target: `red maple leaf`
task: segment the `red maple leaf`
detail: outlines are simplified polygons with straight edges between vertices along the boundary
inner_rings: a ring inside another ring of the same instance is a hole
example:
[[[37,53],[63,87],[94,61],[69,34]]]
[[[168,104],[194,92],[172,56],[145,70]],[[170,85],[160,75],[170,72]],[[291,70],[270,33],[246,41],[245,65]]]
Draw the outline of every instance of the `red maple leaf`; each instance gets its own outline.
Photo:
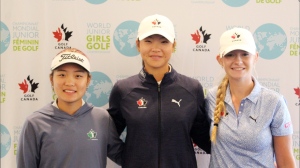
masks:
[[[300,88],[298,87],[299,88],[294,88],[295,94],[299,96],[297,97],[300,98]]]
[[[58,30],[55,32],[53,32],[54,36],[54,38],[58,39],[57,40],[57,42],[61,41],[62,37],[62,34],[59,27]]]
[[[192,40],[194,40],[197,45],[200,41],[201,37],[198,30],[197,31],[197,32],[193,34],[191,34],[192,38]]]
[[[21,91],[22,89],[24,94],[25,93],[28,91],[28,85],[25,79],[24,78],[24,82],[20,83],[19,84]]]
[[[137,103],[140,107],[141,106],[143,105],[143,101],[141,99],[137,101]]]

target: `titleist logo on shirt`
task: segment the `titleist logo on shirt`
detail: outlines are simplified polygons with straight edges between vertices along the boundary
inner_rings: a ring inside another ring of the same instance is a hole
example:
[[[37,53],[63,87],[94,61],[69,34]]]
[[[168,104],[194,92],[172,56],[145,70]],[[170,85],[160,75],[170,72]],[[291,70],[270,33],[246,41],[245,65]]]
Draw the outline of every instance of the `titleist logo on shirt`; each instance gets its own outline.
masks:
[[[58,61],[60,62],[64,60],[65,59],[72,59],[77,60],[81,62],[84,62],[84,59],[80,58],[80,57],[73,54],[72,56],[69,52],[68,54],[63,54],[61,55],[61,59]]]

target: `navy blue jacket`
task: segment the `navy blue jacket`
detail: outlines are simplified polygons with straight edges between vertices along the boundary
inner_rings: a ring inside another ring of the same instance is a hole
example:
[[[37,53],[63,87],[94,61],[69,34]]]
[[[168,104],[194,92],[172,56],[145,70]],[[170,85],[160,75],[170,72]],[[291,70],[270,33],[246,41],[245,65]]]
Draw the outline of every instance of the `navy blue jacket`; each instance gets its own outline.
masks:
[[[124,168],[197,168],[196,158],[192,141],[208,153],[210,153],[211,142],[209,136],[209,124],[207,115],[204,106],[204,98],[203,89],[200,83],[196,80],[178,73],[173,68],[170,73],[166,73],[159,86],[153,76],[149,74],[142,69],[140,73],[129,78],[117,81],[112,90],[109,100],[109,106],[108,111],[112,117],[116,125],[118,133],[121,134],[126,127],[127,132],[122,166]]]

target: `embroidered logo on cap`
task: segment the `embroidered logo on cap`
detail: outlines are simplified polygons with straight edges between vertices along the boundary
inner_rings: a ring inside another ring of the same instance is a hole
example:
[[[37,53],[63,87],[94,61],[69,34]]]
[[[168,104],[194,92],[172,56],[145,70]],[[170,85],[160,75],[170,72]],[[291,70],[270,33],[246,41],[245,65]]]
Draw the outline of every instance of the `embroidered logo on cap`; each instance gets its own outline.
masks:
[[[153,24],[152,28],[162,28],[161,24],[160,26],[161,22],[162,21],[160,21],[156,19],[151,22]]]
[[[243,41],[240,39],[240,35],[236,33],[235,33],[230,37],[233,39],[232,42],[239,41]]]
[[[71,55],[71,53],[65,53],[67,54],[62,54],[61,57],[62,58],[58,61],[60,62],[64,60],[65,59],[72,59],[77,60],[81,62],[84,62],[84,59],[83,59],[78,56],[77,56],[74,54]]]
[[[241,36],[236,33],[231,36],[232,39],[239,38]]]
[[[152,21],[152,24],[155,25],[157,24],[158,26],[161,22],[159,20],[155,19],[156,20]]]

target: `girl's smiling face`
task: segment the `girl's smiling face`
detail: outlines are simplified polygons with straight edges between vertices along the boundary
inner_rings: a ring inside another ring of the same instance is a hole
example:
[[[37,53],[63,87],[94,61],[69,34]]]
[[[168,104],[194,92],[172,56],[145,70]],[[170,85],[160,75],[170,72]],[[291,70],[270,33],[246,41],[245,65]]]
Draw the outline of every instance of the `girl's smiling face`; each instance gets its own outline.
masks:
[[[225,55],[225,56],[221,58],[220,56],[217,57],[219,64],[224,67],[224,69],[229,78],[236,79],[244,79],[244,78],[248,79],[250,78],[251,80],[252,72],[253,68],[254,70],[254,65],[256,62],[258,58],[258,54],[256,54],[254,55],[248,52],[241,50],[233,50]]]
[[[168,63],[175,48],[175,41],[173,44],[164,37],[160,35],[152,35],[140,41],[137,41],[137,47],[140,53],[144,63],[145,68],[148,72],[152,70],[156,70],[159,69],[163,70],[168,69]]]
[[[89,74],[84,68],[79,65],[72,63],[68,63],[60,66],[54,70],[53,71],[52,75],[50,75],[50,80],[53,87],[54,91],[57,96],[57,100],[58,106],[70,105],[72,104],[76,105],[81,106],[82,102],[82,98],[84,95],[86,91],[86,89],[89,85],[91,78]]]

